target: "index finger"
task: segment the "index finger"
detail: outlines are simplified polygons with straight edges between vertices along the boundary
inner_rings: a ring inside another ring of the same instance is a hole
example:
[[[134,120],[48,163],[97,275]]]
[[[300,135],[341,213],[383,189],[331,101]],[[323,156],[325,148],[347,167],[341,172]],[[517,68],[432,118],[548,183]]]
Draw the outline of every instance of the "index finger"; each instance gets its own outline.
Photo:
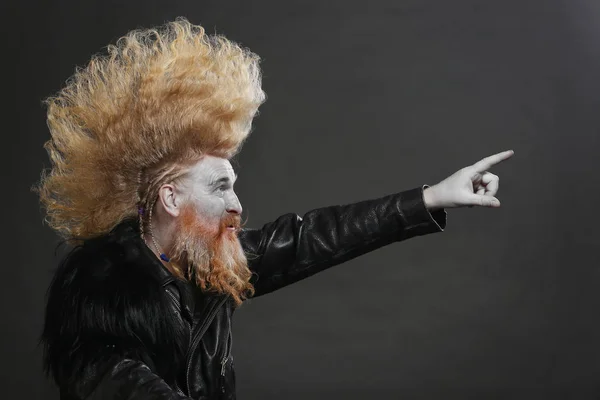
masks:
[[[501,152],[484,158],[473,165],[473,167],[478,173],[482,173],[489,169],[493,166],[509,158],[515,153],[512,149],[507,151]]]

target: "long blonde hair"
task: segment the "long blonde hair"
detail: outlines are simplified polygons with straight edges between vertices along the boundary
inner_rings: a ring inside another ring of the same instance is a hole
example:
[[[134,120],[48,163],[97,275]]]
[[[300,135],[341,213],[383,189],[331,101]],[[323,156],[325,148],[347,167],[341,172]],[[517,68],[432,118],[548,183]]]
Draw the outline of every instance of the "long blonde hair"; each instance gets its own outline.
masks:
[[[219,35],[207,35],[201,26],[193,25],[182,17],[159,28],[132,31],[107,48],[107,55],[95,55],[85,68],[78,69],[58,94],[45,100],[48,106],[47,119],[51,137],[45,146],[52,164],[51,170],[43,172],[39,185],[35,188],[46,211],[46,222],[68,241],[91,237],[108,232],[123,219],[136,215],[139,202],[147,203],[149,193],[144,189],[157,186],[157,180],[171,178],[178,165],[189,163],[205,154],[229,158],[237,153],[250,132],[251,122],[266,97],[261,88],[261,74],[257,55]]]

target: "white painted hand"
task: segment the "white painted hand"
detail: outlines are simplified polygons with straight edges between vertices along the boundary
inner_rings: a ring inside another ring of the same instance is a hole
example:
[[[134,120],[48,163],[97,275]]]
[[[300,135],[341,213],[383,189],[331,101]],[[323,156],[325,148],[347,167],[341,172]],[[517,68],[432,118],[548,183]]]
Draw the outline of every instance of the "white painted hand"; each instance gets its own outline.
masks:
[[[499,188],[499,176],[488,172],[491,167],[509,158],[514,154],[514,150],[507,150],[487,157],[470,166],[463,168],[447,178],[435,185],[425,189],[424,196],[426,206],[431,209],[467,207],[479,206],[484,207],[500,207],[500,202],[495,196]]]

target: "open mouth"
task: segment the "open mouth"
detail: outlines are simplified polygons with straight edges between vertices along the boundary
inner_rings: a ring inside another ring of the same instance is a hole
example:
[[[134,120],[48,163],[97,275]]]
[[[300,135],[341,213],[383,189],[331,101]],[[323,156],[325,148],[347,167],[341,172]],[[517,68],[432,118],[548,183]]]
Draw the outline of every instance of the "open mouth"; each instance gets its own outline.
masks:
[[[234,231],[237,229],[232,225],[228,225],[227,228],[227,230]]]

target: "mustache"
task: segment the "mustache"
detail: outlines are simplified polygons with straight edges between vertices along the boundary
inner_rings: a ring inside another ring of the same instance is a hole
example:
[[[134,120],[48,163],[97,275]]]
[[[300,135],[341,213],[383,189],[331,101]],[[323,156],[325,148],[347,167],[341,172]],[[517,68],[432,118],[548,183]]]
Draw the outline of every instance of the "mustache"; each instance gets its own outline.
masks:
[[[220,224],[222,229],[224,229],[228,227],[233,227],[236,231],[240,230],[242,226],[241,217],[239,214],[227,214],[227,215],[223,217]]]

